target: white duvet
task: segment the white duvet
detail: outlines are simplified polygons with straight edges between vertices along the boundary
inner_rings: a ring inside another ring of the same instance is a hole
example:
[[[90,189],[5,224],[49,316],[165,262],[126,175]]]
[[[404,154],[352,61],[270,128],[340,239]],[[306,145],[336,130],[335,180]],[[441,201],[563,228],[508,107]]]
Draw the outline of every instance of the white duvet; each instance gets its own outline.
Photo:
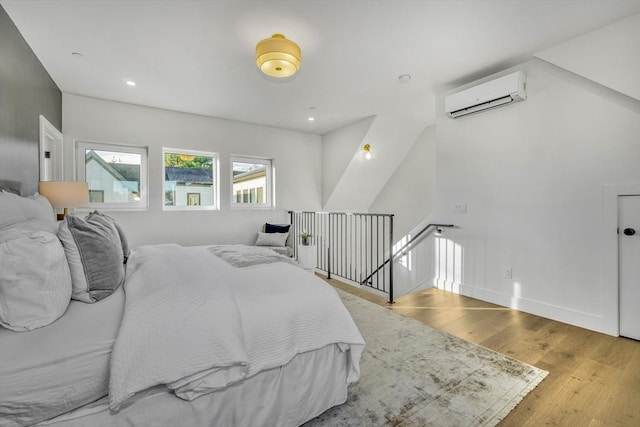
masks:
[[[138,247],[129,258],[125,286],[126,300],[123,321],[112,353],[109,389],[110,408],[116,411],[133,394],[159,384],[164,384],[181,398],[191,400],[203,394],[229,386],[263,370],[283,365],[298,354],[335,344],[350,352],[349,383],[359,379],[359,362],[364,342],[352,319],[334,289],[321,280],[298,267],[283,263],[276,263],[244,268],[232,267],[209,252],[206,247],[182,247],[175,244]]]

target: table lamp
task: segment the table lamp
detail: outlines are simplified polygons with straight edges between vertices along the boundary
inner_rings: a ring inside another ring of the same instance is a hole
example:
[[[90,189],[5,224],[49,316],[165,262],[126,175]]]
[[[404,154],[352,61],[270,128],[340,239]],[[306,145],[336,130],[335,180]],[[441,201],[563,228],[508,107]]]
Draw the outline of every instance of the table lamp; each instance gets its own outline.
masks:
[[[39,193],[43,196],[48,199],[54,209],[63,209],[63,214],[57,214],[57,220],[63,220],[68,211],[68,208],[83,207],[88,205],[88,186],[86,182],[56,181],[41,181],[39,184]]]

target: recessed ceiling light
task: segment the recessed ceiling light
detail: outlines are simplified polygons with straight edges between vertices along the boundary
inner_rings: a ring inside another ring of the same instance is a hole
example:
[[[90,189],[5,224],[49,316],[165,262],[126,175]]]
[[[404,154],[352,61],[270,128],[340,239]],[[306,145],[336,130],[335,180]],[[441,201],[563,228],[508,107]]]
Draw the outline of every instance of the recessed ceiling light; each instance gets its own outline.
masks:
[[[82,53],[78,52],[72,52],[72,54],[71,52],[72,56],[77,57],[82,57],[83,55]]]
[[[313,121],[316,119],[313,117],[308,117],[308,121]]]
[[[128,79],[124,79],[124,83],[129,86],[134,87],[132,86],[136,86],[136,83],[133,81]]]
[[[403,74],[398,77],[398,81],[401,83],[408,83],[411,79],[412,78],[410,74]]]

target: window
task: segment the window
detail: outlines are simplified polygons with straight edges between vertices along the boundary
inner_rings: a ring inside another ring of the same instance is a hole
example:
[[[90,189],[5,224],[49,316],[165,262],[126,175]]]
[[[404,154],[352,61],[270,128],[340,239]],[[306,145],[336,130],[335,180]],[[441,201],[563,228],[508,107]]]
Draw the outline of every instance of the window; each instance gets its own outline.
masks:
[[[200,193],[187,193],[187,205],[190,206],[198,206],[201,204],[200,201]]]
[[[89,190],[89,201],[93,203],[104,203],[104,191],[102,190]]]
[[[77,177],[79,181],[86,181],[89,189],[89,207],[104,209],[147,209],[147,147],[98,143],[87,141],[76,141],[77,171]]]
[[[244,157],[234,157],[231,158],[232,183],[231,194],[231,205],[237,207],[250,207],[267,208],[273,206],[272,193],[273,184],[272,179],[272,164],[271,160],[267,159]]]
[[[177,149],[163,148],[163,189],[164,195],[163,210],[204,210],[218,209],[218,155],[214,153]]]

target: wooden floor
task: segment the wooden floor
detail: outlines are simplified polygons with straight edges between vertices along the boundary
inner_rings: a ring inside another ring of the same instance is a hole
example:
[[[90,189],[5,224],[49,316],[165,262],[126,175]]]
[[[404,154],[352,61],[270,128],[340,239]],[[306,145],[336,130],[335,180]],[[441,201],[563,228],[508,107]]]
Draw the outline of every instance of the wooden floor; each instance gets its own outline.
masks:
[[[501,422],[499,426],[640,426],[640,342],[623,338],[617,338],[437,289],[430,289],[397,298],[394,306],[387,306],[385,298],[332,279],[330,284],[436,328],[548,371],[549,375]]]

